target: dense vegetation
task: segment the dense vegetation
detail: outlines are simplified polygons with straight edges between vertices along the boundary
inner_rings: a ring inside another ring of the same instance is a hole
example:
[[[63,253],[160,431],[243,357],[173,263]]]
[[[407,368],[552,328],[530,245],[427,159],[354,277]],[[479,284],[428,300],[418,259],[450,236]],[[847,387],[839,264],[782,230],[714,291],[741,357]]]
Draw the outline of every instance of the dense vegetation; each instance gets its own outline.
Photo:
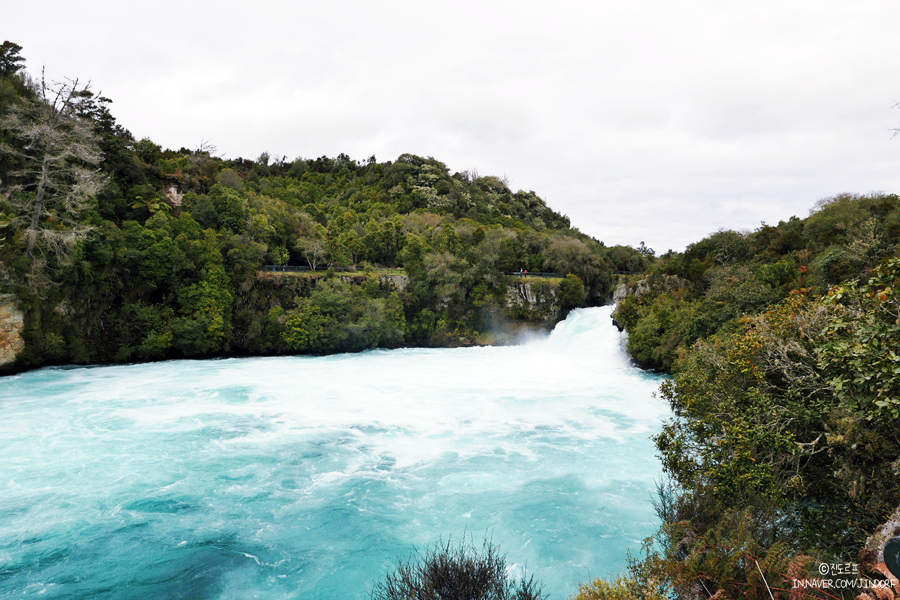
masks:
[[[255,160],[217,158],[212,148],[165,150],[148,139],[137,140],[111,116],[110,100],[93,94],[75,79],[52,84],[25,75],[19,46],[6,41],[0,57],[0,283],[25,312],[25,347],[16,369],[53,362],[90,363],[241,354],[322,353],[404,345],[452,345],[491,342],[489,334],[500,319],[536,317],[528,306],[506,306],[510,271],[551,271],[567,277],[541,283],[552,292],[559,318],[573,307],[607,301],[613,271],[641,269],[646,259],[628,247],[609,248],[571,228],[567,218],[553,211],[533,192],[513,192],[502,179],[465,172],[453,174],[438,160],[405,154],[393,162],[357,161],[345,156],[289,160],[262,155]],[[263,265],[296,265],[324,271],[321,276],[260,273]],[[406,278],[389,276],[388,268],[403,268]]]
[[[895,195],[840,196],[818,202],[809,217],[761,227],[752,233],[720,231],[680,252],[658,258],[618,307],[616,320],[629,331],[628,348],[639,362],[673,374],[661,390],[676,414],[655,440],[668,480],[660,486],[657,508],[664,525],[632,568],[632,577],[583,589],[582,599],[653,597],[668,590],[683,598],[728,597],[837,597],[824,588],[796,589],[793,581],[819,576],[818,564],[859,564],[858,575],[872,577],[875,558],[871,549],[862,553],[866,539],[900,504],[900,299],[897,292],[900,281],[900,199]]]
[[[679,350],[720,331],[733,330],[744,314],[758,314],[787,296],[793,290],[815,290],[821,293],[846,280],[860,278],[882,260],[895,253],[900,241],[900,201],[896,195],[857,196],[845,194],[819,202],[807,219],[793,218],[776,226],[764,224],[754,232],[719,231],[690,246],[682,253],[670,253],[658,258],[650,268],[645,279],[645,293],[633,294],[620,304],[615,318],[629,332],[628,349],[642,365],[667,371],[671,370]]]

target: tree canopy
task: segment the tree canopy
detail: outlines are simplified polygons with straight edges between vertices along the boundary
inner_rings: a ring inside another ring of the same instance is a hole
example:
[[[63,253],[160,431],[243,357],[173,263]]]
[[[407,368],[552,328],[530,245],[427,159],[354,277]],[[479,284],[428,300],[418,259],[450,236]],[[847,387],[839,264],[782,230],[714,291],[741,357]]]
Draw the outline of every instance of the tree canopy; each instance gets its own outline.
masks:
[[[9,78],[16,74],[24,68],[25,59],[20,54],[22,46],[7,40],[0,46],[0,77]]]
[[[404,154],[393,161],[355,160],[345,154],[289,160],[266,152],[254,160],[218,158],[209,143],[198,149],[165,149],[149,139],[137,140],[112,117],[111,102],[73,79],[59,84],[36,82],[16,66],[0,78],[0,83],[13,82],[8,103],[0,105],[2,156],[0,163],[0,272],[26,312],[26,349],[16,369],[56,362],[87,363],[233,354],[323,353],[405,345],[453,345],[491,342],[491,330],[503,319],[537,319],[550,324],[572,308],[608,300],[614,268],[647,260],[636,249],[607,247],[571,228],[568,218],[552,210],[534,191],[512,191],[501,178],[454,172],[436,158]],[[545,313],[506,304],[511,273],[552,271],[560,277],[535,281],[549,299]],[[273,274],[271,266],[310,270],[306,275]],[[5,49],[10,65],[21,65],[16,44]]]

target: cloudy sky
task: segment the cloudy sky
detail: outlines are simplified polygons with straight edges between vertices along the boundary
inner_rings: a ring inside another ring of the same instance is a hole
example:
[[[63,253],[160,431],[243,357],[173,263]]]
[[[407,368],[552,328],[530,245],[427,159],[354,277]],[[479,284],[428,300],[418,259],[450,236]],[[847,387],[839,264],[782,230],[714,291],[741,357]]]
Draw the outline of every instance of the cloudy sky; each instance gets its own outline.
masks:
[[[531,1],[469,0],[418,2],[394,0],[211,2],[159,0],[146,4],[106,0],[56,1],[8,2],[0,16],[0,37],[21,44],[30,73],[45,67],[49,79],[76,75],[113,100],[113,115],[138,138],[148,137],[167,148],[196,147],[207,139],[227,158],[255,158],[264,151],[291,159],[345,153],[356,159],[392,160],[406,152],[438,158],[454,172],[476,168],[481,175],[507,176],[513,189],[534,190],[582,231],[610,244],[647,244],[659,251],[679,249],[721,228],[749,230],[796,215],[805,217],[816,200],[841,193],[900,192],[900,137],[891,140],[891,128],[900,127],[900,39],[900,3],[895,0],[657,0]]]

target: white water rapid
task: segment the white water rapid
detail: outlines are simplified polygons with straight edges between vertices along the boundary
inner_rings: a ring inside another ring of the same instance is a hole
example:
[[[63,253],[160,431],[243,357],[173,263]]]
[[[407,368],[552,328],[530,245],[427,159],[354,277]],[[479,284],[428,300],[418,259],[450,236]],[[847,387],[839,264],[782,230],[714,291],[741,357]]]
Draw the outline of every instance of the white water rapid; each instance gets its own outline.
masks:
[[[234,359],[83,368],[49,368],[0,379],[0,597],[123,599],[364,599],[370,586],[414,550],[448,538],[473,537],[477,547],[486,535],[505,553],[513,575],[534,574],[554,600],[567,598],[588,578],[624,571],[626,550],[636,551],[657,524],[649,499],[660,470],[650,438],[668,414],[667,404],[653,396],[660,379],[632,367],[624,353],[621,336],[610,322],[610,307],[576,310],[549,335],[518,346],[454,349],[412,349],[332,356]]]

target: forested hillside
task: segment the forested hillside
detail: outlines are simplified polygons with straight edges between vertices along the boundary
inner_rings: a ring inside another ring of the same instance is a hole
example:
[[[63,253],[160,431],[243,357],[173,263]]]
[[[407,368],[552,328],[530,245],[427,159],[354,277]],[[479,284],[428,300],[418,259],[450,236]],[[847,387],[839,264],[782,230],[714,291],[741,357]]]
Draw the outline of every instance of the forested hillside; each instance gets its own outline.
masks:
[[[111,116],[111,100],[97,95],[77,80],[39,81],[26,75],[20,46],[6,41],[0,51],[0,279],[7,323],[24,322],[11,370],[51,363],[91,363],[237,354],[323,353],[405,345],[453,345],[491,342],[493,330],[508,319],[559,319],[572,307],[607,301],[614,271],[639,271],[647,261],[638,251],[625,247],[609,248],[577,231],[533,192],[513,192],[503,180],[470,172],[452,173],[438,160],[405,154],[394,161],[354,160],[347,156],[290,159],[263,154],[254,160],[219,158],[207,143],[196,149],[165,150],[149,139],[137,140]],[[512,272],[552,272],[562,277],[530,280],[551,300],[552,315],[536,314],[533,306],[508,301]],[[310,268],[311,274],[277,274],[265,264]]]
[[[719,331],[735,330],[742,316],[761,312],[795,291],[825,292],[829,287],[847,280],[860,280],[885,258],[896,255],[900,238],[900,199],[895,195],[874,194],[863,196],[844,194],[819,201],[806,219],[794,217],[775,226],[764,224],[754,232],[719,231],[690,246],[682,253],[670,253],[655,260],[642,281],[638,291],[627,296],[618,306],[616,321],[629,332],[628,349],[642,365],[666,371],[671,370],[679,350]]]
[[[615,582],[598,581],[584,589],[581,600],[617,597],[660,597],[673,592],[681,598],[842,598],[825,584],[799,588],[797,583],[823,577],[850,582],[853,598],[864,590],[863,579],[885,581],[877,566],[885,537],[868,540],[900,505],[900,260],[900,199],[895,195],[876,194],[861,196],[843,194],[817,203],[808,217],[762,226],[753,232],[720,231],[680,252],[657,258],[646,273],[619,289],[616,321],[628,331],[628,349],[639,363],[669,372],[673,377],[661,389],[676,415],[655,439],[667,478],[660,486],[657,508],[663,524],[628,577]],[[892,593],[882,589],[879,597],[892,598]]]

